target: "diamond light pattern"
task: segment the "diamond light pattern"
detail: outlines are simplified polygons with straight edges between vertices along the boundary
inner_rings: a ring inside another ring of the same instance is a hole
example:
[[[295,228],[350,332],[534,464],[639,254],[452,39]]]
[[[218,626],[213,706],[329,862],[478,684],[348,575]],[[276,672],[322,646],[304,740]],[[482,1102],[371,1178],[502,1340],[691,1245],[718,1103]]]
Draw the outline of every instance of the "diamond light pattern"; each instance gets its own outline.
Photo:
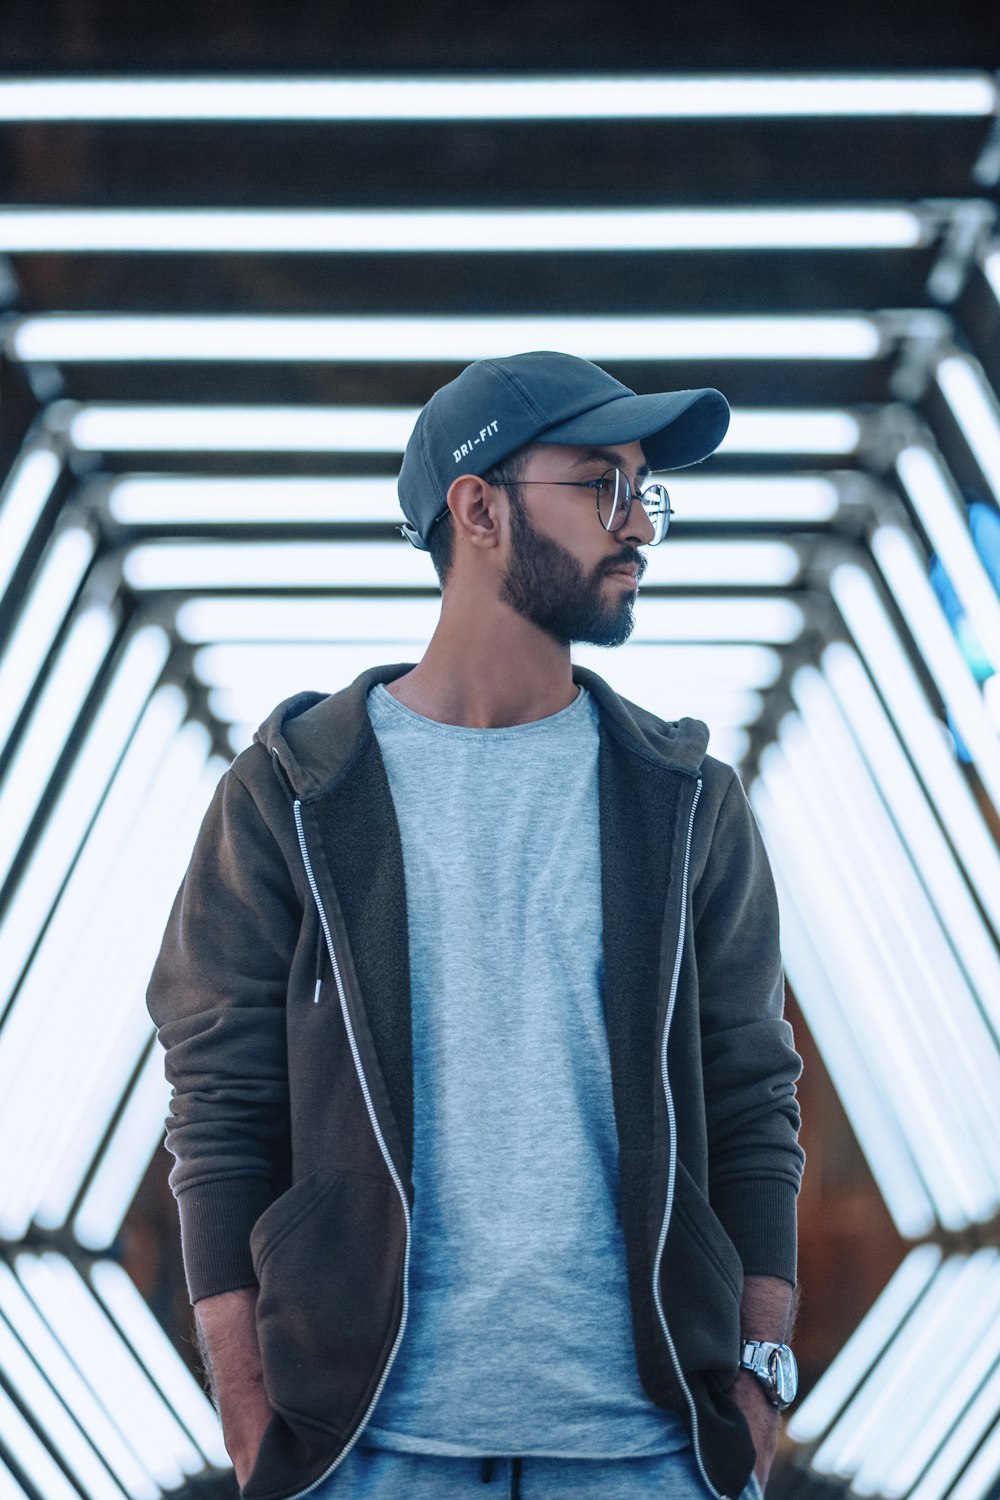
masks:
[[[785,1472],[797,1497],[842,1489],[890,1500],[981,1500],[1000,1481],[1000,731],[996,705],[928,581],[939,558],[993,674],[1000,673],[998,565],[979,548],[966,505],[1000,503],[1000,243],[983,173],[998,107],[995,80],[972,74],[891,78],[654,78],[600,89],[596,79],[350,79],[0,80],[0,135],[33,120],[48,128],[169,133],[210,121],[205,157],[250,120],[321,132],[327,149],[350,153],[358,120],[395,143],[416,119],[434,120],[440,154],[407,204],[376,180],[363,204],[290,210],[261,179],[254,202],[214,202],[211,167],[196,182],[202,203],[20,201],[0,206],[0,249],[9,254],[17,297],[0,332],[0,1129],[0,1500],[150,1500],[216,1477],[228,1462],[212,1407],[120,1262],[120,1229],[160,1138],[167,1094],[142,995],[168,909],[217,778],[276,700],[306,686],[334,690],[376,661],[417,662],[438,618],[434,570],[398,536],[393,474],[419,405],[470,358],[521,348],[558,346],[600,361],[638,390],[716,383],[734,399],[730,436],[704,469],[667,478],[676,514],[666,546],[650,556],[631,641],[617,653],[578,645],[572,658],[664,717],[704,717],[714,755],[739,767],[771,856],[780,900],[786,975],[907,1253],[888,1285],[791,1419]],[[823,160],[796,180],[780,141],[822,116],[825,142],[863,116],[872,135],[922,119],[962,130],[948,182],[904,199],[887,174],[880,201],[815,201]],[[552,202],[493,202],[478,175],[445,202],[436,189],[471,120],[483,132],[530,128],[537,152],[566,153]],[[678,203],[671,181],[672,131],[708,151],[700,130],[770,118],[767,202],[748,202],[736,177],[724,203]],[[579,162],[610,117],[626,150],[633,129],[656,130],[646,201],[597,201]],[[127,305],[93,267],[98,249],[127,289]],[[711,260],[712,307],[692,265]]]

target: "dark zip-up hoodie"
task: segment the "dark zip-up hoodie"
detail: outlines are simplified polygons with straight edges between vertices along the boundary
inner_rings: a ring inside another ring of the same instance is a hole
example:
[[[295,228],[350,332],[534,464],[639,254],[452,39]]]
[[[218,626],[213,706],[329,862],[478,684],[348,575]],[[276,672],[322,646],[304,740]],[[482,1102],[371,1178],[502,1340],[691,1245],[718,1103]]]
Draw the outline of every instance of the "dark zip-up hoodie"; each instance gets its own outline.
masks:
[[[386,773],[367,712],[367,691],[412,669],[408,663],[373,667],[334,695],[300,694],[278,707],[220,782],[171,914],[147,996],[174,1090],[167,1132],[191,1300],[258,1285],[257,1324],[266,1388],[275,1413],[243,1493],[247,1500],[279,1500],[304,1493],[333,1470],[362,1432],[405,1334],[412,1179],[413,1091],[406,893],[400,836]],[[669,723],[617,695],[598,675],[574,665],[573,679],[593,693],[600,712],[599,793],[606,1018],[619,1149],[619,1177],[637,1366],[652,1400],[684,1413],[706,1484],[720,1496],[739,1496],[755,1462],[749,1429],[728,1391],[737,1375],[740,1340],[739,1305],[744,1273],[795,1279],[795,1201],[802,1170],[795,1083],[801,1068],[786,1021],[775,886],[755,819],[734,769],[706,754],[708,728],[690,717]]]

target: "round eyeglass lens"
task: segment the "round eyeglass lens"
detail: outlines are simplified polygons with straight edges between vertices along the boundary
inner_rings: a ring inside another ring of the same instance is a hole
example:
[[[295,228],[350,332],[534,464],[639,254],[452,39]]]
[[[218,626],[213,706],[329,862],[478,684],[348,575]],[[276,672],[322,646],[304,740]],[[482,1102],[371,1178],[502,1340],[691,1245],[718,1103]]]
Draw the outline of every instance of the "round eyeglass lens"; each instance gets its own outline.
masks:
[[[654,535],[649,545],[657,545],[663,538],[666,533],[671,511],[667,489],[659,484],[649,484],[642,492],[639,498],[654,528]]]
[[[629,509],[628,498],[630,492],[626,476],[619,469],[611,469],[600,477],[598,493],[598,510],[601,523],[607,531],[616,531],[625,523]]]

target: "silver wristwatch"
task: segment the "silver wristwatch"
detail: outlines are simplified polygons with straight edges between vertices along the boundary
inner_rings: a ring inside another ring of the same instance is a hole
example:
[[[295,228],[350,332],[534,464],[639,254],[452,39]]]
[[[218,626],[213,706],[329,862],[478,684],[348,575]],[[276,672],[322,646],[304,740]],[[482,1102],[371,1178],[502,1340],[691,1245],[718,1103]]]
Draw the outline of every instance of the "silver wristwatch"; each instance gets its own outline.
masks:
[[[781,1343],[747,1340],[742,1345],[740,1368],[749,1371],[760,1381],[771,1404],[779,1410],[784,1410],[796,1397],[798,1385],[798,1373],[795,1358],[789,1346]]]

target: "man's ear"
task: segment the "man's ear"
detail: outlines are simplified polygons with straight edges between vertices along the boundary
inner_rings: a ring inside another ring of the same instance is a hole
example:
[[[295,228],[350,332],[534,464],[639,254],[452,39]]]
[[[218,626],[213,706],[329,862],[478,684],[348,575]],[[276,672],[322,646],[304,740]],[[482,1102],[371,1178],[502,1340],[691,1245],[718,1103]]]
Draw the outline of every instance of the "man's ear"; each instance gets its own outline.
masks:
[[[485,549],[499,546],[502,536],[506,515],[503,492],[472,473],[457,476],[447,491],[446,501],[451,512],[456,535],[460,534],[475,546]]]

